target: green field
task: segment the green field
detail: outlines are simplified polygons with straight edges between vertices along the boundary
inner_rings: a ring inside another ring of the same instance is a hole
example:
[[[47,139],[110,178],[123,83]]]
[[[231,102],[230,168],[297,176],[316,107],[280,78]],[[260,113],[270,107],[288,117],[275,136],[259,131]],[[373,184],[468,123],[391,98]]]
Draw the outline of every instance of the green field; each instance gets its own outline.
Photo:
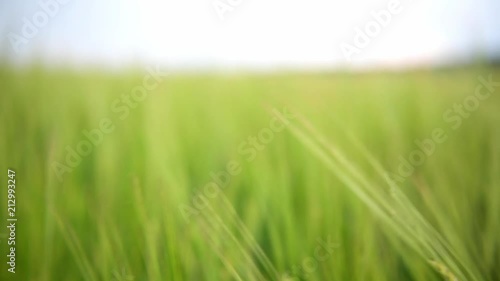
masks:
[[[484,80],[500,81],[500,70],[486,67],[371,73],[297,73],[237,75],[175,74],[144,80],[146,72],[134,71],[118,74],[87,71],[50,70],[34,67],[23,71],[5,68],[0,69],[0,156],[1,193],[0,280],[116,280],[425,280],[500,280],[500,85],[485,86]],[[8,169],[15,171],[16,258],[14,275],[8,270]],[[132,94],[139,86],[148,84],[149,91]]]

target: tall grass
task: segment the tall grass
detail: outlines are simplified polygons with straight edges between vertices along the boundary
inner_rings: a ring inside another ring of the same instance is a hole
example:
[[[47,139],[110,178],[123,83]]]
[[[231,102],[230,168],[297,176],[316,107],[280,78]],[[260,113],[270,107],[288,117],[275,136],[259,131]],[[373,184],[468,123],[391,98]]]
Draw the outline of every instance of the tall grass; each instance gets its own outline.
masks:
[[[500,206],[500,119],[498,90],[465,119],[458,129],[452,130],[441,114],[474,92],[478,75],[493,74],[493,80],[500,80],[500,71],[488,68],[420,71],[401,73],[350,74],[342,73],[221,76],[209,75],[170,75],[122,120],[110,108],[113,101],[142,83],[142,73],[107,74],[96,72],[51,71],[35,68],[23,71],[1,68],[0,73],[2,92],[0,99],[0,148],[2,181],[7,182],[7,167],[16,170],[17,238],[17,263],[15,276],[6,271],[7,246],[1,237],[1,280],[315,280],[500,280]],[[65,162],[66,146],[74,147],[85,137],[81,131],[95,129],[104,117],[110,118],[116,127],[100,144],[60,181],[53,169],[53,162]],[[444,128],[448,137],[402,184],[387,182],[385,173],[397,173],[401,158],[417,148],[413,140],[427,138],[436,127]],[[211,179],[210,172],[223,171],[230,160],[241,162],[241,172],[188,223],[179,211],[179,206],[190,203]],[[285,107],[298,116],[250,161],[237,150],[240,144],[267,126],[277,112],[268,109]],[[330,236],[337,246],[328,258],[307,271],[307,257],[314,257],[319,240]],[[0,194],[1,206],[7,201],[6,192]],[[2,221],[6,223],[6,214],[2,209]]]

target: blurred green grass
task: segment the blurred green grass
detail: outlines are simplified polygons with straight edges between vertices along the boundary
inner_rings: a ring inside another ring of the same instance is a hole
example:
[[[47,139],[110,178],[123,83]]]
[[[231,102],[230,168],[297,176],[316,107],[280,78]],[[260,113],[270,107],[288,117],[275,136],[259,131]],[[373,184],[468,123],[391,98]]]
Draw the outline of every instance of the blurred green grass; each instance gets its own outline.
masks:
[[[333,173],[298,139],[288,130],[278,133],[251,162],[238,152],[238,145],[267,126],[272,117],[268,108],[287,108],[305,118],[369,178],[376,188],[389,188],[347,136],[352,134],[390,172],[397,172],[400,157],[416,149],[414,140],[428,138],[435,127],[445,128],[448,138],[400,187],[423,216],[454,248],[467,266],[477,269],[479,280],[500,280],[500,206],[500,150],[500,97],[496,91],[454,131],[441,115],[473,93],[480,75],[500,81],[500,70],[488,68],[472,68],[391,73],[340,73],[252,75],[170,75],[122,120],[110,108],[113,101],[142,83],[143,73],[108,74],[32,68],[24,71],[1,68],[0,75],[1,178],[6,186],[7,167],[15,170],[17,179],[16,202],[18,215],[16,280],[130,280],[197,280],[254,280],[275,278],[252,246],[235,241],[246,241],[239,218],[279,274],[291,273],[300,280],[444,280],[444,276],[391,230]],[[187,224],[178,209],[183,204],[191,204],[193,196],[211,181],[210,172],[223,171],[230,160],[241,162],[241,171],[203,213]],[[66,146],[74,147],[85,138],[81,131],[96,129],[103,118],[111,119],[116,128],[60,181],[53,169],[53,162],[65,162]],[[330,237],[337,245],[331,256],[303,277],[294,272],[304,259],[313,256],[319,240]],[[13,278],[2,261],[1,281]],[[1,241],[2,260],[6,260],[7,246]],[[7,195],[4,188],[0,198],[4,209]],[[6,223],[6,210],[2,210],[2,221]],[[219,217],[224,224],[211,219]],[[230,213],[233,207],[238,217]]]

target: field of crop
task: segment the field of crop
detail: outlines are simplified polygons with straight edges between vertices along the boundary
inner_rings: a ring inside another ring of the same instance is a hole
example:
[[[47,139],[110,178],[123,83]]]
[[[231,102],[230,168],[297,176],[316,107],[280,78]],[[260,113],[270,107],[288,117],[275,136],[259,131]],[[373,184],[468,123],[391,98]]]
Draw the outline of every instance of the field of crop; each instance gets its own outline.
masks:
[[[0,69],[0,176],[1,182],[0,207],[0,280],[68,281],[189,280],[449,280],[500,281],[500,82],[500,69],[484,67],[404,72],[230,75],[169,75],[136,71],[119,74],[50,70],[34,67],[27,70]],[[8,201],[8,169],[15,173],[15,230],[15,273],[9,272],[11,258]]]

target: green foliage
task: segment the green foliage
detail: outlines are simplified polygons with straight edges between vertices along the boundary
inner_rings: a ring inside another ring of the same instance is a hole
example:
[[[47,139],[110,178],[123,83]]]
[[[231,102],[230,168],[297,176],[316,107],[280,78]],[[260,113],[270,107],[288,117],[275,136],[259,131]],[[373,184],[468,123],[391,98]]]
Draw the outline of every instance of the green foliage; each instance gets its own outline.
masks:
[[[142,73],[116,75],[35,69],[22,71],[3,68],[0,72],[1,91],[0,100],[0,172],[3,185],[7,185],[7,168],[16,170],[17,242],[16,275],[7,272],[5,263],[7,246],[1,236],[1,280],[111,280],[451,280],[500,280],[500,172],[500,87],[458,123],[443,117],[444,113],[474,94],[480,75],[500,82],[500,71],[495,69],[432,70],[400,73],[348,74],[291,74],[224,76],[198,75],[168,76],[141,101],[129,106],[127,117],[113,108],[113,103],[142,83]],[[447,136],[404,181],[393,183],[386,181],[386,173],[397,174],[402,160],[419,148],[415,141],[431,138],[435,128],[441,128]],[[283,107],[295,115],[285,130],[274,133],[271,141],[255,151],[255,157],[241,151],[241,146],[252,149],[247,138],[258,135],[275,118],[283,118]],[[74,168],[67,165],[68,149],[76,151],[79,143],[88,139],[83,131],[100,130],[103,119],[110,120],[113,127]],[[208,184],[214,181],[211,174],[226,171],[231,160],[241,168],[216,196],[199,198]],[[71,168],[59,177],[54,166],[56,162]],[[329,238],[335,245],[330,253],[321,247]],[[2,189],[0,206],[6,209],[7,193]],[[183,215],[182,206],[191,211],[187,222]],[[6,222],[6,210],[1,210],[2,222]],[[317,252],[329,254],[320,261]]]

